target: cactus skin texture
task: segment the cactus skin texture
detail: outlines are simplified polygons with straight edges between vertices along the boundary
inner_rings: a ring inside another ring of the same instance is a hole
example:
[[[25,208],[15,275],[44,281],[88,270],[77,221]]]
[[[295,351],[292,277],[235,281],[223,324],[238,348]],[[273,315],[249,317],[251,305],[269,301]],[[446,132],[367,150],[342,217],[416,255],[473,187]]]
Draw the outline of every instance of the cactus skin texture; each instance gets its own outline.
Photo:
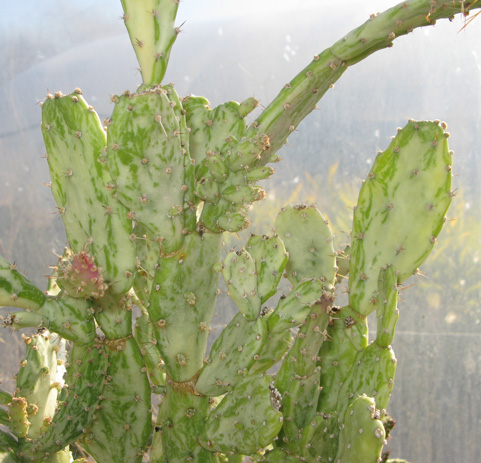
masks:
[[[51,275],[47,292],[38,288],[12,265],[0,257],[0,305],[22,309],[7,315],[4,324],[14,329],[35,328],[37,333],[24,337],[27,357],[21,362],[14,395],[0,389],[0,463],[71,462],[70,445],[79,446],[98,463],[139,463],[149,458],[152,463],[241,463],[245,455],[258,462],[282,463],[329,461],[337,463],[378,462],[390,427],[386,413],[393,387],[396,365],[392,344],[399,313],[397,306],[399,285],[413,274],[432,250],[451,200],[451,160],[444,123],[411,120],[376,159],[361,189],[354,215],[350,244],[339,254],[328,222],[314,204],[286,205],[277,216],[273,235],[252,235],[243,246],[223,253],[224,232],[236,233],[248,227],[247,209],[266,195],[259,183],[275,173],[270,164],[280,160],[275,153],[336,80],[353,64],[392,44],[396,37],[462,11],[481,7],[479,2],[411,0],[375,16],[315,57],[249,125],[245,118],[258,106],[254,97],[240,103],[229,101],[211,109],[206,98],[198,96],[179,97],[173,85],[162,82],[179,28],[174,26],[179,0],[121,0],[125,23],[140,65],[143,83],[134,91],[113,97],[114,109],[104,128],[78,88],[70,94],[48,94],[42,106],[42,132],[47,150],[52,190],[69,242]],[[208,351],[208,342],[221,276],[238,310]],[[335,306],[336,286],[349,276],[349,303],[343,307]],[[377,337],[369,341],[367,316],[376,310]],[[152,393],[160,403],[153,424]]]
[[[375,295],[379,270],[386,265],[392,265],[398,276],[398,284],[413,275],[430,252],[443,225],[447,209],[451,201],[452,156],[449,151],[443,127],[431,122],[413,122],[407,124],[393,140],[387,150],[377,156],[376,160],[360,192],[358,203],[355,210],[352,233],[352,247],[350,253],[349,282],[349,305],[359,313],[366,316],[374,310]],[[426,173],[431,177],[429,181],[417,181]]]

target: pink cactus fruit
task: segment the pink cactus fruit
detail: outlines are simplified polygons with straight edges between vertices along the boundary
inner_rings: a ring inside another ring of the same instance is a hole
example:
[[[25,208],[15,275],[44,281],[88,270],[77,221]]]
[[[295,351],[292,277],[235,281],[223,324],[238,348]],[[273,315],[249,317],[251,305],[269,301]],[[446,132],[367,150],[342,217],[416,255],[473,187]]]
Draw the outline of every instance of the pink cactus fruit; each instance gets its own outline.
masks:
[[[102,269],[96,265],[94,258],[85,250],[82,250],[78,253],[73,253],[67,249],[64,256],[60,256],[58,264],[56,267],[55,275],[58,285],[72,297],[85,297],[102,298],[108,288],[108,284],[105,281],[102,275]]]

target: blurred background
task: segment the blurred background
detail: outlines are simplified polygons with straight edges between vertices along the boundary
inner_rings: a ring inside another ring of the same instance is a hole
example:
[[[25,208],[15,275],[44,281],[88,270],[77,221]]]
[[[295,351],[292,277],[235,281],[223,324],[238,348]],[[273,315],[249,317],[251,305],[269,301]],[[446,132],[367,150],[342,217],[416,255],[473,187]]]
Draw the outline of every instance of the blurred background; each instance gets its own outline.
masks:
[[[463,29],[466,20],[444,21],[396,40],[394,47],[379,52],[349,69],[293,135],[279,154],[283,159],[266,188],[269,197],[251,210],[250,217],[257,233],[270,233],[278,209],[289,202],[314,202],[328,217],[336,233],[336,246],[340,251],[349,241],[351,215],[362,179],[367,175],[378,149],[385,149],[396,132],[409,118],[446,120],[454,156],[455,186],[457,190],[446,225],[430,258],[422,267],[424,275],[406,283],[415,285],[403,292],[394,349],[399,363],[390,413],[398,422],[389,445],[392,455],[420,463],[478,462],[481,452],[481,261],[481,157],[481,15]],[[3,4],[0,25],[0,253],[44,289],[46,278],[66,243],[62,224],[47,186],[49,176],[40,129],[40,104],[48,91],[71,92],[77,86],[104,119],[112,110],[110,95],[137,88],[141,79],[123,22],[120,0],[24,0]],[[296,4],[283,0],[182,0],[177,22],[184,25],[172,52],[166,82],[173,81],[180,95],[194,94],[206,96],[213,106],[228,100],[241,101],[254,95],[265,107],[287,82],[323,50],[374,14],[396,3],[384,0],[297,0]],[[18,335],[0,329],[0,379],[3,387],[10,390],[24,349]],[[233,313],[221,297],[215,324],[227,323]]]

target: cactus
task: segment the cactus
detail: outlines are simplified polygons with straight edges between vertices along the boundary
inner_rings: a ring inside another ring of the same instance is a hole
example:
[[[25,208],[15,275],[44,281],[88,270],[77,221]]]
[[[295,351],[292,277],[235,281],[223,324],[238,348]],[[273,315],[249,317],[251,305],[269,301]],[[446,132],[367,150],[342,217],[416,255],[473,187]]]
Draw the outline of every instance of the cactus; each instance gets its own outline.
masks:
[[[143,82],[136,91],[113,97],[115,107],[104,128],[78,88],[71,94],[48,94],[42,106],[42,127],[55,200],[67,233],[68,245],[52,272],[49,288],[45,293],[0,257],[0,304],[24,309],[10,313],[4,323],[14,329],[35,328],[38,333],[25,338],[27,353],[19,371],[15,395],[0,390],[0,462],[70,462],[72,445],[81,446],[97,463],[124,462],[240,462],[245,454],[260,462],[332,461],[342,463],[379,461],[388,432],[386,412],[394,383],[396,360],[391,346],[398,317],[398,289],[432,251],[451,200],[451,160],[444,123],[411,120],[377,158],[362,187],[353,219],[351,243],[340,256],[329,223],[314,204],[288,205],[278,214],[273,235],[252,235],[243,246],[222,254],[223,233],[236,233],[248,227],[247,209],[266,195],[257,183],[272,176],[277,150],[346,69],[414,29],[481,5],[475,2],[410,0],[372,18],[314,58],[249,125],[245,120],[258,104],[252,97],[241,103],[230,101],[211,109],[207,99],[197,96],[179,97],[173,85],[162,82],[179,28],[174,27],[179,0],[122,0],[123,17],[140,65]],[[209,350],[208,343],[221,276],[238,311]],[[335,306],[336,290],[347,275],[350,301],[343,307]],[[368,340],[367,316],[376,310],[377,338]],[[153,415],[152,394],[158,397],[160,406]],[[68,362],[61,362],[68,341]],[[141,315],[133,322],[134,311]]]

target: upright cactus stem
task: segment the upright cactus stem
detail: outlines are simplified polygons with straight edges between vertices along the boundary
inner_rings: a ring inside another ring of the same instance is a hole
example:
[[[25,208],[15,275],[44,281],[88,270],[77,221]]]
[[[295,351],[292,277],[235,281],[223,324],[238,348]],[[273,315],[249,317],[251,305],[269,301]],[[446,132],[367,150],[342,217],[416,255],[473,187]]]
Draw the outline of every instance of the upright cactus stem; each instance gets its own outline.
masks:
[[[178,29],[174,23],[180,0],[121,0],[126,26],[140,66],[143,83],[135,91],[112,97],[115,106],[105,128],[78,88],[70,94],[48,94],[42,105],[42,127],[54,199],[66,230],[67,244],[50,276],[48,290],[43,292],[13,265],[0,257],[0,304],[20,309],[5,316],[4,325],[13,329],[34,328],[36,334],[25,336],[26,354],[16,378],[15,394],[0,390],[0,463],[85,463],[85,459],[74,460],[73,445],[97,463],[239,463],[248,459],[262,463],[330,462],[335,463],[378,463],[389,429],[386,412],[393,389],[396,361],[392,347],[399,311],[397,306],[399,287],[429,255],[442,228],[451,198],[452,158],[448,148],[446,126],[438,121],[410,121],[377,157],[361,189],[353,217],[351,241],[340,254],[329,223],[314,204],[285,205],[276,218],[272,235],[251,235],[244,244],[223,252],[224,232],[237,233],[249,227],[248,209],[267,194],[259,184],[275,172],[265,164],[280,161],[275,153],[347,68],[417,27],[433,24],[437,19],[481,7],[481,1],[408,0],[370,19],[314,58],[249,125],[246,118],[259,104],[254,98],[225,102],[211,109],[208,99],[198,96],[179,97],[173,85],[162,83]],[[215,303],[220,292],[227,292],[237,310],[231,320],[225,320],[225,306]],[[209,336],[216,311],[225,327],[210,347]],[[369,342],[367,317],[376,310],[377,337]],[[335,298],[348,278],[348,304],[338,308]],[[226,284],[219,290],[220,275]]]
[[[139,63],[142,77],[144,84],[150,87],[161,84],[166,71],[169,60],[171,49],[180,30],[174,26],[180,0],[121,0],[124,11],[123,18]]]

